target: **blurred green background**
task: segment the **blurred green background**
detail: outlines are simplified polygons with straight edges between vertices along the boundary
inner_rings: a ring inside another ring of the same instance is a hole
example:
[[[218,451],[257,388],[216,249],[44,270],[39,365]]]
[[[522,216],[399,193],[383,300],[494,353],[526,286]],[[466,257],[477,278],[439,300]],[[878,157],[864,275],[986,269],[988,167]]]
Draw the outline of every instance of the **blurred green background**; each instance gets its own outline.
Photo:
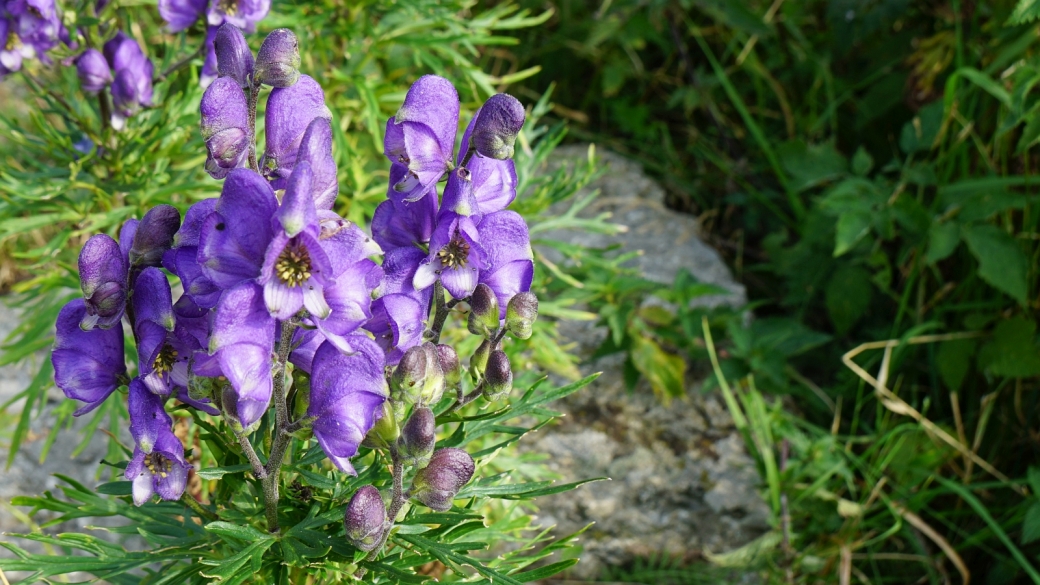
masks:
[[[630,352],[633,338],[648,335],[654,360],[632,362],[633,379],[655,368],[683,368],[679,355],[716,372],[704,388],[721,387],[761,472],[775,527],[746,555],[726,560],[781,583],[1040,583],[1040,428],[1037,330],[1040,205],[1037,201],[1040,59],[1040,2],[867,0],[523,0],[516,2],[328,1],[276,2],[260,30],[289,26],[301,36],[305,71],[317,72],[335,117],[341,186],[340,211],[363,224],[384,195],[386,171],[381,152],[382,126],[418,72],[434,71],[454,80],[469,111],[495,91],[508,91],[534,107],[518,162],[522,183],[518,207],[534,224],[591,178],[593,167],[547,177],[536,174],[559,141],[592,142],[638,161],[665,187],[669,207],[698,217],[705,239],[719,250],[749,291],[753,320],[736,311],[689,309],[690,283],[677,281],[670,291],[641,280],[595,250],[574,252],[582,259],[551,271],[540,265],[535,287],[554,300],[546,315],[562,319],[576,306],[603,316],[612,333],[601,353]],[[184,70],[159,88],[176,107],[148,112],[124,135],[94,137],[106,147],[83,157],[71,145],[98,127],[91,104],[59,99],[77,92],[74,71],[44,71],[55,95],[40,98],[51,114],[30,117],[5,104],[0,113],[6,128],[0,137],[0,286],[20,293],[25,311],[53,312],[76,286],[74,251],[88,233],[113,230],[126,218],[163,199],[183,206],[218,191],[201,170],[205,152],[194,121],[199,96],[193,70]],[[703,582],[705,567],[659,559],[603,578],[642,583]],[[164,45],[153,6],[123,3],[117,14],[138,19],[163,65],[188,52],[197,30]],[[0,363],[13,362],[51,343],[46,318],[18,329]],[[560,357],[551,323],[544,323],[543,342],[528,348],[540,367],[573,376],[573,361]],[[3,104],[16,103],[32,93],[17,76],[1,85]],[[665,316],[640,309],[651,293],[679,307]],[[857,375],[841,356],[862,344],[886,340],[851,358],[868,376]],[[21,396],[42,404],[49,372]],[[663,401],[684,389],[655,382]],[[84,128],[61,122],[79,116]]]

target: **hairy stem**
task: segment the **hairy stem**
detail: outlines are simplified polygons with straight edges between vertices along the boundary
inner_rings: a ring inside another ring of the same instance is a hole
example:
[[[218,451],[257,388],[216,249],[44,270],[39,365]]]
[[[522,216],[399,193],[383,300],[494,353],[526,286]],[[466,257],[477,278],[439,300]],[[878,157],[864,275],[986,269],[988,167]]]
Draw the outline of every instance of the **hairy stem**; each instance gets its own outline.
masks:
[[[185,491],[182,495],[180,501],[202,518],[212,521],[218,520],[219,518],[216,514],[204,508],[195,498]]]
[[[453,308],[462,301],[459,299],[455,299],[445,302],[444,297],[444,290],[441,282],[438,279],[434,284],[435,312],[433,323],[426,335],[433,344],[439,343],[441,333],[447,318]]]
[[[250,134],[248,143],[249,147],[248,156],[249,165],[252,170],[259,173],[259,168],[256,153],[256,133],[255,129],[256,123],[256,115],[257,105],[261,84],[253,82],[249,89],[248,104],[249,123],[248,125]]]
[[[289,426],[288,407],[286,403],[285,382],[285,367],[291,348],[293,335],[297,327],[296,320],[281,322],[281,333],[277,348],[277,363],[274,373],[272,396],[275,408],[276,423],[273,442],[265,470],[266,474],[262,481],[268,530],[273,533],[278,532],[279,528],[277,513],[279,494],[279,473],[286,450],[292,438],[290,434],[284,432]]]

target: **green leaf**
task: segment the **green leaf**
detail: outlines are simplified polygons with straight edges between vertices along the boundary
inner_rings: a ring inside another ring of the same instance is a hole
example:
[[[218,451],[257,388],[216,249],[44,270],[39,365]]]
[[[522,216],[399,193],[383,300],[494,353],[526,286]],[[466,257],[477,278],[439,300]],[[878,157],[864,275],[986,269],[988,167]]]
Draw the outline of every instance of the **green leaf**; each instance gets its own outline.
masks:
[[[231,538],[247,542],[270,540],[274,537],[271,534],[261,531],[251,526],[234,524],[229,522],[221,521],[217,521],[206,524],[204,528],[208,531],[213,533],[225,539]]]
[[[853,174],[861,177],[865,177],[873,167],[874,163],[873,157],[870,154],[864,147],[860,146],[855,153],[852,160],[851,166]]]
[[[684,382],[686,367],[685,361],[682,357],[666,352],[652,339],[644,334],[632,334],[631,359],[638,372],[648,379],[655,393],[662,397],[675,397],[682,396],[685,392]]]
[[[992,340],[984,346],[979,355],[980,366],[995,375],[1009,377],[1026,377],[1040,374],[1040,353],[1035,342],[1037,324],[1033,321],[1020,316],[999,323],[994,330]]]
[[[216,480],[221,479],[224,475],[245,472],[251,470],[251,465],[247,464],[242,464],[236,465],[202,469],[197,472],[197,474],[201,479],[208,480]]]
[[[252,566],[246,567],[247,563],[255,563],[254,558],[262,558],[263,553],[274,544],[274,540],[268,536],[268,538],[251,543],[233,556],[218,560],[202,559],[202,564],[213,565],[213,568],[208,568],[200,572],[202,576],[228,582],[241,582],[245,578],[253,575]]]
[[[1026,545],[1040,538],[1040,501],[1033,503],[1027,511],[1023,520],[1021,540],[1021,545]]]
[[[523,583],[527,583],[548,578],[561,572],[573,566],[579,562],[579,559],[575,558],[549,564],[539,568],[527,571],[511,574],[510,576]]]
[[[826,305],[828,313],[837,333],[844,334],[863,316],[869,306],[873,287],[869,273],[861,267],[845,265],[837,270],[827,283],[825,294]]]
[[[901,132],[899,142],[900,149],[907,154],[929,151],[941,127],[944,108],[944,102],[936,101],[921,109],[915,117],[904,125]]]
[[[833,256],[838,257],[848,252],[864,237],[869,233],[873,218],[870,214],[859,212],[850,212],[841,214],[836,225],[835,244]]]
[[[1026,278],[1028,266],[1028,260],[1017,243],[1007,233],[992,225],[975,225],[962,228],[962,235],[970,250],[979,263],[978,275],[989,284],[1012,297],[1020,303],[1025,305],[1027,298],[1027,285]]]
[[[941,342],[936,357],[939,375],[944,383],[951,392],[958,392],[968,371],[977,344],[975,339],[961,339]]]
[[[1022,24],[1034,21],[1040,16],[1040,0],[1020,0],[1004,25],[1009,26]]]
[[[1027,478],[1032,494],[1036,497],[1040,498],[1040,467],[1030,466],[1027,472]]]
[[[942,260],[950,256],[955,250],[960,241],[960,230],[958,225],[953,222],[944,222],[946,223],[933,222],[930,227],[929,232],[929,241],[926,256],[926,260],[929,264],[933,264]]]
[[[777,150],[781,163],[790,176],[791,180],[791,186],[796,190],[801,191],[841,177],[847,172],[848,164],[844,156],[830,143],[826,143],[815,145],[808,145],[801,141],[792,141],[783,144]]]
[[[132,482],[128,481],[115,481],[102,484],[96,487],[96,492],[100,494],[119,496],[126,496],[132,494]]]

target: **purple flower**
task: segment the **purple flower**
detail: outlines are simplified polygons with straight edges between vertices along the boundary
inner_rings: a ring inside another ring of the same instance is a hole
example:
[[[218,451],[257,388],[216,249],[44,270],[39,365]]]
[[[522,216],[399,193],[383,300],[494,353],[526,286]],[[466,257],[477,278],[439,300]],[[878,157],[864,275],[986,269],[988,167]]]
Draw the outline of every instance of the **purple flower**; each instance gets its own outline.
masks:
[[[278,88],[285,88],[293,85],[298,81],[300,74],[299,70],[300,60],[298,41],[294,33],[290,29],[281,28],[273,31],[265,38],[257,54],[254,79],[259,83]]]
[[[331,119],[331,111],[326,107],[322,88],[314,79],[306,75],[301,75],[296,83],[289,87],[272,89],[266,106],[265,119],[266,147],[260,165],[264,176],[271,180],[275,189],[284,188],[284,181],[292,173],[305,132],[315,118]]]
[[[134,232],[131,246],[127,253],[130,269],[137,269],[148,266],[160,266],[162,257],[172,245],[174,237],[180,226],[180,212],[172,206],[167,204],[160,204],[149,209],[137,225]]]
[[[311,319],[330,342],[344,352],[352,351],[347,338],[353,334],[372,317],[372,294],[383,279],[383,268],[369,258],[381,254],[379,246],[359,228],[350,222],[334,217],[322,222],[320,241],[330,263],[323,290],[324,299],[332,312],[324,319]]]
[[[501,160],[512,159],[515,140],[523,126],[525,118],[525,110],[517,99],[507,94],[496,94],[489,98],[474,117],[473,125],[472,144],[478,156]]]
[[[384,375],[384,356],[382,350],[371,340],[363,336],[357,336],[349,342],[355,353],[347,356],[330,343],[323,344],[315,354],[312,369],[310,401],[307,412],[308,416],[317,417],[312,428],[315,437],[330,460],[342,471],[351,475],[357,475],[348,459],[357,453],[358,447],[382,410],[382,405],[389,393]]]
[[[470,218],[451,214],[439,218],[437,227],[430,240],[430,253],[419,265],[413,279],[413,285],[417,291],[432,286],[438,278],[454,298],[465,298],[472,293],[478,282],[479,272],[487,266],[486,254],[482,242],[482,236]],[[497,238],[499,234],[490,231],[485,239]]]
[[[246,95],[238,81],[231,77],[221,77],[209,85],[204,94],[200,104],[201,128],[208,154],[205,166],[206,170],[213,178],[220,179],[225,178],[232,169],[245,166],[251,138],[249,124],[248,105]]]
[[[425,505],[437,511],[446,511],[451,508],[453,500],[459,491],[471,478],[475,470],[475,465],[471,456],[460,448],[445,448],[436,451],[427,466],[417,472],[410,491],[411,495]]]
[[[132,481],[132,494],[135,505],[140,506],[146,503],[157,493],[163,500],[174,501],[180,498],[186,487],[188,472],[191,467],[185,460],[183,445],[168,427],[159,434],[150,452],[146,452],[139,446],[135,447],[134,454],[127,466],[124,474],[126,479]]]
[[[89,330],[96,326],[105,329],[111,328],[119,323],[124,312],[127,296],[127,269],[126,262],[118,244],[111,237],[104,234],[98,234],[90,238],[84,245],[79,256],[79,273],[86,311],[85,320],[79,324],[82,329]]]
[[[141,106],[153,106],[152,99],[153,95],[152,80],[154,69],[152,62],[146,57],[136,41],[120,31],[102,47],[104,55],[115,74],[112,89],[114,111],[112,120],[117,130],[125,125],[125,120],[137,112]]]
[[[471,156],[465,166],[457,169],[449,175],[441,207],[442,212],[450,212],[471,217],[478,223],[484,215],[505,209],[516,197],[517,178],[513,159],[501,160],[480,156]],[[465,156],[469,149],[470,139],[478,119],[474,118],[469,124],[460,144],[460,155]]]
[[[67,33],[62,24],[53,0],[9,0],[0,4],[0,76],[21,69],[22,63],[25,59],[39,58],[47,62],[46,52],[54,48]]]
[[[210,25],[215,27],[227,22],[247,32],[254,32],[258,22],[267,16],[270,8],[270,0],[211,0],[207,15],[207,20]]]
[[[216,286],[226,290],[245,281],[252,281],[259,277],[268,246],[274,235],[271,219],[277,207],[277,202],[273,190],[263,178],[251,169],[233,169],[226,179],[214,211],[203,223],[199,233],[198,261],[204,275]]]
[[[249,87],[253,73],[254,61],[252,53],[241,30],[232,24],[226,22],[218,28],[213,41],[213,45],[217,66],[217,70],[220,77],[229,77],[233,79],[243,88]]]
[[[173,422],[171,418],[164,408],[165,398],[151,392],[140,378],[135,378],[129,383],[128,408],[130,423],[130,432],[137,446],[145,453],[151,453],[160,437],[164,433],[169,433]]]
[[[287,320],[305,306],[314,318],[323,319],[329,316],[332,310],[324,298],[324,288],[331,273],[330,261],[318,240],[319,228],[311,192],[312,176],[308,162],[300,163],[289,178],[282,204],[275,214],[276,223],[274,236],[266,252],[258,283],[263,287],[265,302],[272,316],[280,320]]]
[[[276,322],[270,315],[264,302],[262,289],[253,282],[245,282],[222,293],[217,306],[209,342],[210,353],[217,356],[221,370],[230,382],[234,393],[235,412],[243,428],[249,428],[260,419],[269,404],[273,387],[271,368],[275,339]]]
[[[392,185],[394,190],[402,200],[414,201],[426,194],[446,172],[451,170],[460,105],[457,91],[448,80],[434,75],[427,75],[422,77],[411,86],[399,111],[387,121],[383,152],[394,165],[401,165],[405,170],[403,178]]]
[[[200,18],[207,5],[207,0],[159,0],[158,4],[158,8],[160,15],[167,24],[169,32],[175,33],[190,27]]]
[[[371,226],[373,237],[385,251],[401,247],[425,247],[429,242],[434,230],[437,213],[437,195],[434,189],[413,202],[395,201],[388,195],[388,199],[379,204],[374,214]],[[396,165],[391,170],[391,185],[395,179],[395,169],[403,168]]]
[[[203,223],[215,209],[218,199],[206,199],[192,205],[185,215],[183,223],[174,238],[173,247],[163,255],[163,266],[181,279],[185,296],[203,309],[213,308],[219,298],[221,291],[204,273],[198,261],[198,254],[200,235]]]
[[[113,78],[108,64],[103,55],[95,49],[88,49],[75,60],[77,75],[85,92],[92,94],[96,94],[112,82]]]
[[[428,311],[420,302],[411,296],[401,293],[384,295],[372,302],[372,317],[363,327],[374,335],[376,341],[386,354],[386,365],[396,365],[407,350],[422,343],[422,333],[424,329],[424,320]]]
[[[123,335],[121,328],[82,330],[80,324],[88,314],[82,299],[74,299],[64,306],[59,313],[56,324],[56,335],[51,357],[55,375],[55,383],[68,398],[82,401],[87,403],[75,412],[76,417],[97,408],[121,383],[121,379],[127,374],[124,360]]]
[[[132,300],[135,316],[134,330],[137,335],[140,378],[149,391],[161,396],[169,396],[175,387],[187,387],[188,363],[191,353],[189,349],[172,334],[175,324],[170,286],[163,272],[152,266],[143,270],[137,279]]]
[[[488,285],[496,294],[500,311],[500,318],[505,318],[509,300],[517,293],[529,291],[533,276],[533,252],[531,248],[527,225],[519,214],[508,210],[494,213],[485,217],[478,228],[488,259],[487,268],[481,271],[479,281]]]
[[[307,161],[310,165],[313,173],[312,190],[315,207],[320,210],[333,208],[339,189],[336,163],[332,155],[332,131],[329,119],[322,117],[316,117],[308,126],[301,141],[297,156],[297,161]]]
[[[206,36],[204,42],[204,48],[205,56],[202,69],[200,71],[200,87],[206,88],[219,76],[218,63],[216,52],[215,43],[218,26],[208,26],[206,30]]]

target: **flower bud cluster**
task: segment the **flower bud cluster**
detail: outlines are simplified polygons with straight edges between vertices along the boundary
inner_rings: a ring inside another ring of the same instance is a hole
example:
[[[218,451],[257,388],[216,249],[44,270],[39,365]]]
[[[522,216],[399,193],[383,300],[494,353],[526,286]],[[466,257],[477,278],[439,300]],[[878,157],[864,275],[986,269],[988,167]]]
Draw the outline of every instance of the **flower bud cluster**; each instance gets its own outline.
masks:
[[[151,60],[147,58],[137,41],[127,35],[122,31],[118,31],[114,37],[105,43],[102,51],[87,49],[74,60],[81,86],[86,93],[97,93],[106,88],[110,88],[113,108],[111,122],[116,129],[122,129],[125,125],[126,121],[143,107],[153,106],[153,93],[152,80],[154,72],[154,66]]]
[[[226,59],[229,50],[242,52],[242,47],[230,47],[223,44],[219,32],[222,25],[227,24],[239,30],[251,33],[255,31],[257,23],[266,17],[270,9],[270,0],[224,0],[220,1],[198,0],[159,0],[158,4],[159,14],[167,24],[167,29],[171,32],[178,32],[187,29],[200,22],[204,23],[206,27],[205,51],[206,57],[201,73],[201,80],[204,87],[208,86],[215,78],[235,75],[225,70],[221,70],[219,63],[222,51]]]
[[[31,2],[23,0],[0,0],[0,79],[11,73],[21,69],[25,60],[37,58],[46,63],[50,63],[47,53],[61,42],[71,44],[67,29],[63,26],[61,16],[54,0],[36,0]]]

